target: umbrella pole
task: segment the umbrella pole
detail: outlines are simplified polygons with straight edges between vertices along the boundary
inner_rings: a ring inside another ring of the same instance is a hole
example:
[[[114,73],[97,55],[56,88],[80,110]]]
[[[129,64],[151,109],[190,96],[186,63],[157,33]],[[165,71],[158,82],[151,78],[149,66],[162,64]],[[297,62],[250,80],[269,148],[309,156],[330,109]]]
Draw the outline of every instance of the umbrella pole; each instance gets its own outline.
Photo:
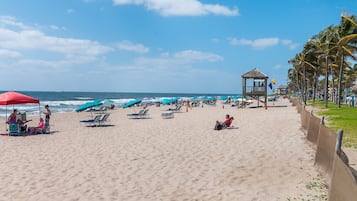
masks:
[[[39,120],[41,117],[40,104],[41,103],[38,104],[39,108]]]
[[[6,104],[6,107],[5,116],[6,114],[5,119],[5,131],[9,131],[7,129],[7,124],[6,126],[7,122],[7,106]]]

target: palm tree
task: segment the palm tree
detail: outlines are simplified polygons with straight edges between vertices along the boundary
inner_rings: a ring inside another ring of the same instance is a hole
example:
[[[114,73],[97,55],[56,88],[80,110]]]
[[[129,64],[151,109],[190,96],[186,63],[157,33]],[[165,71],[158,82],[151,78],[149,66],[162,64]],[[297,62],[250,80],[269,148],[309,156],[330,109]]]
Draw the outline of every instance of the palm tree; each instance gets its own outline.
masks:
[[[289,68],[288,71],[288,78],[290,81],[288,84],[289,91],[293,91],[295,92],[299,90],[297,84],[298,84],[297,79],[297,74],[295,68]]]
[[[324,73],[324,69],[321,66],[321,58],[325,57],[327,61],[327,59],[329,55],[328,54],[324,48],[324,46],[321,42],[318,36],[314,36],[308,41],[304,47],[304,51],[306,52],[306,58],[305,62],[309,68],[308,67],[309,72],[312,77],[313,81],[312,83],[313,93],[313,101],[315,102],[316,97],[318,88],[318,78]],[[325,71],[325,81],[327,81],[328,75],[327,76],[327,71]],[[328,48],[327,51],[329,51]],[[327,82],[326,85],[327,87]]]
[[[300,98],[303,99],[302,94],[303,94],[301,89],[300,72],[301,69],[296,59],[297,55],[296,55],[294,59],[289,59],[288,62],[289,63],[293,65],[293,68],[290,68],[288,72],[289,77],[291,81],[290,83],[294,84],[294,88],[300,93]]]
[[[308,45],[305,46],[303,53],[300,53],[296,54],[295,58],[288,61],[291,65],[293,63],[294,71],[290,70],[290,77],[292,77],[296,78],[297,84],[297,86],[301,94],[301,98],[304,103],[305,105],[307,101],[308,84],[310,84],[313,89],[314,95],[315,98],[316,96],[316,88],[318,77],[316,72],[316,68],[312,61],[314,58],[312,54],[314,52],[310,51],[306,51],[309,50]],[[314,82],[310,83],[308,78],[312,78]],[[291,74],[292,72],[296,72],[296,76],[292,76]]]
[[[357,59],[354,55],[354,54],[357,50],[356,42],[357,38],[357,25],[353,16],[349,17],[347,16],[341,15],[342,20],[339,31],[340,33],[341,38],[339,40],[337,44],[338,50],[338,54],[336,55],[340,56],[340,64],[338,82],[338,89],[337,93],[338,93],[337,103],[339,108],[341,107],[341,98],[342,82],[344,71],[345,68],[350,66],[346,65],[345,66],[346,62],[345,61],[346,57],[350,57],[355,60],[357,60]]]
[[[354,53],[357,51],[357,24],[354,16],[348,17],[342,15],[341,25],[337,26],[329,26],[317,35],[313,36],[305,46],[302,52],[297,54],[294,59],[290,59],[289,63],[293,65],[293,68],[289,69],[288,76],[291,81],[301,93],[301,97],[306,105],[307,93],[307,85],[310,84],[313,89],[313,96],[315,100],[318,79],[323,73],[325,77],[324,94],[325,104],[327,108],[328,100],[328,83],[329,73],[332,77],[332,93],[333,101],[335,96],[334,88],[335,77],[338,77],[338,97],[341,97],[341,93],[342,83],[346,70],[351,69],[346,61],[346,56],[356,60]],[[337,99],[340,108],[340,98]],[[308,78],[314,79],[310,82]]]
[[[355,64],[352,70],[354,72],[354,76],[352,77],[353,79],[350,80],[353,80],[354,78],[354,82],[352,83],[351,88],[352,93],[355,93],[356,95],[357,91],[357,64]]]
[[[318,57],[318,61],[322,66],[323,61],[325,63],[325,67],[324,71],[325,75],[324,90],[324,96],[325,106],[327,109],[328,105],[328,87],[329,67],[329,63],[335,62],[334,61],[336,49],[336,41],[338,34],[338,27],[336,26],[329,26],[317,35],[313,37],[314,44],[317,52],[319,53]],[[320,70],[323,71],[322,67],[321,65]],[[333,75],[332,71],[331,70],[331,75]]]

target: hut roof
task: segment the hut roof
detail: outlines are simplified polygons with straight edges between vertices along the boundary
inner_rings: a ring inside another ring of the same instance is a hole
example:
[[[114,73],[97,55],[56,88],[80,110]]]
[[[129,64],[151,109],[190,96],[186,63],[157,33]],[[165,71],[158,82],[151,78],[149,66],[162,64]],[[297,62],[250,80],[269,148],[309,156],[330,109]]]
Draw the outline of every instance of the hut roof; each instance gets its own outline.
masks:
[[[268,78],[268,76],[261,72],[256,68],[254,68],[254,69],[242,75],[242,78]]]

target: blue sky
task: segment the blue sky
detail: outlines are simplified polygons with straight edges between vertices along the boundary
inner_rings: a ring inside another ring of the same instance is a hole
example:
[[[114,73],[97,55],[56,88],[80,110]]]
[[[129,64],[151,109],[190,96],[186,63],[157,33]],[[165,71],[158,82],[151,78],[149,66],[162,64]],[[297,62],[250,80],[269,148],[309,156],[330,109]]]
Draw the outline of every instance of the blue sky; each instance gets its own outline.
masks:
[[[357,0],[273,0],[269,1],[239,0],[72,0],[53,1],[33,0],[23,1],[17,0],[0,0],[0,67],[1,73],[0,90],[71,91],[145,92],[212,93],[241,93],[241,75],[256,67],[273,79],[277,80],[277,85],[286,84],[289,65],[287,61],[300,51],[308,39],[330,25],[339,25],[341,12],[357,15]]]

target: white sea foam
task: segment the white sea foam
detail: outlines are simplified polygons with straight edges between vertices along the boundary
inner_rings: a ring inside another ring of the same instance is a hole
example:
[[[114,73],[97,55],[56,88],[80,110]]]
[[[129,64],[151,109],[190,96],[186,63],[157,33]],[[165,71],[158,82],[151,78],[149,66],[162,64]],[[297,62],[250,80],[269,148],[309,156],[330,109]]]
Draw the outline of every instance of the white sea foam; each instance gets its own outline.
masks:
[[[94,100],[94,98],[85,95],[81,96],[68,96],[68,100],[60,100],[64,97],[61,95],[57,97],[59,100],[46,100],[44,101],[40,100],[40,104],[24,104],[16,105],[0,106],[0,117],[4,117],[10,114],[14,108],[21,112],[25,112],[29,115],[38,115],[43,113],[45,105],[49,105],[52,112],[53,113],[73,112],[77,108],[81,105]],[[159,96],[153,97],[147,96],[149,97],[139,98],[142,100],[142,104],[154,104],[161,101],[165,99],[179,98],[179,101],[183,101],[192,100],[193,97],[187,96],[175,96],[168,95],[170,96]],[[116,107],[122,107],[126,103],[136,98],[113,98],[115,99],[110,99]],[[56,99],[57,93],[45,93],[53,99]],[[195,96],[196,100],[202,100],[208,96]],[[98,97],[97,95],[92,97]],[[135,94],[132,96],[135,97]]]

